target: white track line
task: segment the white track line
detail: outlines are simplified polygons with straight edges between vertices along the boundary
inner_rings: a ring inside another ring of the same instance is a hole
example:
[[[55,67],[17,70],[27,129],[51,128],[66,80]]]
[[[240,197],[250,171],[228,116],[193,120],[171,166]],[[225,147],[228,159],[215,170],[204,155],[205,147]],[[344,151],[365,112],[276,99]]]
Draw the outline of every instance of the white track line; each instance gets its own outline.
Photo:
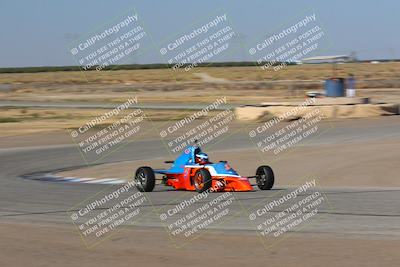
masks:
[[[127,181],[119,178],[104,178],[100,179],[92,178],[69,177],[65,177],[54,175],[50,173],[49,173],[40,178],[36,178],[36,180],[48,181],[53,182],[74,183],[96,184],[123,184],[127,183]]]

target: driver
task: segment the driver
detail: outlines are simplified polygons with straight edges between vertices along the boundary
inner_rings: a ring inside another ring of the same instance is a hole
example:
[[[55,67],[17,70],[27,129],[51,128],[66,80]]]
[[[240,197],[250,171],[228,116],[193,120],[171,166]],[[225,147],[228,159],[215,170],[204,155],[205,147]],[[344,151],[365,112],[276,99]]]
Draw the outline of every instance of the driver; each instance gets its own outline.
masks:
[[[197,164],[204,165],[209,163],[208,156],[206,153],[200,152],[195,155],[195,161]]]

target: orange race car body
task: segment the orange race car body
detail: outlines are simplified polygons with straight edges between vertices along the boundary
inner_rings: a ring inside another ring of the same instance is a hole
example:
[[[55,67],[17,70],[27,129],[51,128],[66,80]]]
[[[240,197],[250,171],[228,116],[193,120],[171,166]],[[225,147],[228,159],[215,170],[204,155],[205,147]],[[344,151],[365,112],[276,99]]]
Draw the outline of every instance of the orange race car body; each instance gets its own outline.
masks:
[[[139,190],[148,192],[153,190],[155,183],[155,174],[162,175],[162,181],[166,186],[170,186],[177,190],[183,190],[196,191],[200,193],[209,190],[218,192],[225,191],[236,191],[238,192],[254,190],[248,178],[256,178],[258,187],[263,190],[268,190],[272,188],[274,181],[274,174],[269,166],[259,166],[255,176],[241,176],[225,161],[220,161],[216,163],[208,162],[201,164],[195,162],[195,155],[201,152],[200,148],[196,145],[187,147],[175,161],[167,161],[164,163],[173,163],[169,169],[153,169],[149,167],[141,167],[136,171],[135,178]]]

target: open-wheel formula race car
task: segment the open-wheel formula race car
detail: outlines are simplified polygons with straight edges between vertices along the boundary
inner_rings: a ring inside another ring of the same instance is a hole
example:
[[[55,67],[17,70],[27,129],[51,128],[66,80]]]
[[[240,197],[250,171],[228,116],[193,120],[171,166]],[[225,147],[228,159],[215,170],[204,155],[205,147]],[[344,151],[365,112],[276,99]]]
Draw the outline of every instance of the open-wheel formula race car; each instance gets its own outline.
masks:
[[[162,175],[162,183],[167,186],[171,186],[177,190],[181,190],[196,191],[201,193],[212,188],[215,191],[252,191],[253,189],[249,179],[255,177],[258,188],[262,190],[270,190],[274,184],[274,174],[272,168],[265,165],[257,167],[255,176],[241,176],[225,161],[220,161],[216,163],[209,162],[207,154],[203,153],[197,145],[193,145],[186,148],[178,158],[174,161],[165,161],[165,163],[169,163],[173,165],[168,169],[153,169],[147,166],[139,167],[136,172],[134,177],[138,190],[142,192],[152,192],[155,186],[156,174]]]

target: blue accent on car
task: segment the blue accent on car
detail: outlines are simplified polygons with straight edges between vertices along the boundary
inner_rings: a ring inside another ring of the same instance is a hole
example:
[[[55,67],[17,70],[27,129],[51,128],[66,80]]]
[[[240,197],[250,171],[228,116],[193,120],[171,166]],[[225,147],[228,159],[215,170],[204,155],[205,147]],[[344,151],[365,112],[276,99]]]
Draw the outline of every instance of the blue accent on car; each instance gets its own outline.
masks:
[[[175,174],[182,174],[184,171],[184,166],[187,165],[197,165],[195,162],[195,154],[197,154],[201,152],[200,148],[196,146],[190,146],[186,148],[174,162],[168,170],[163,170],[157,169],[159,170],[155,170],[154,169],[155,173],[164,174],[174,173]]]
[[[234,175],[238,175],[238,173],[227,164],[227,162],[222,161],[217,163],[211,164],[210,165],[211,167],[212,165],[217,173],[217,174],[221,174],[221,175],[225,174]]]
[[[185,165],[194,165],[192,166],[199,165],[195,163],[195,155],[201,153],[201,149],[196,146],[188,146],[174,162],[169,169],[155,169],[154,172],[160,174],[180,174],[184,173],[184,169]],[[231,175],[238,175],[238,173],[228,165],[226,161],[222,161],[217,163],[206,164],[206,166],[211,166],[215,168],[216,173],[222,175],[226,174]]]

